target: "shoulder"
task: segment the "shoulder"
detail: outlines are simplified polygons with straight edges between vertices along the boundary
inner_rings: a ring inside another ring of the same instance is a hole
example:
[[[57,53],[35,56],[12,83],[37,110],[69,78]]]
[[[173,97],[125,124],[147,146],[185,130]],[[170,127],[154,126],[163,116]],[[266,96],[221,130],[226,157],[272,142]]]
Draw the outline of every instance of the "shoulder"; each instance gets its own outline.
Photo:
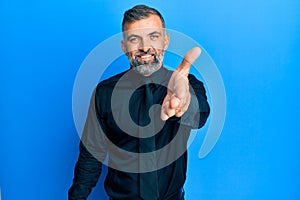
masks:
[[[189,74],[188,77],[190,83],[193,87],[202,86],[203,86],[203,82],[198,79],[195,75],[191,74]]]
[[[120,73],[113,76],[98,83],[96,89],[96,93],[100,92],[100,91],[102,92],[107,91],[111,91],[115,86],[120,79],[128,70],[125,71]]]
[[[189,80],[192,81],[200,81],[201,82],[195,75],[191,74],[189,74],[188,77]]]

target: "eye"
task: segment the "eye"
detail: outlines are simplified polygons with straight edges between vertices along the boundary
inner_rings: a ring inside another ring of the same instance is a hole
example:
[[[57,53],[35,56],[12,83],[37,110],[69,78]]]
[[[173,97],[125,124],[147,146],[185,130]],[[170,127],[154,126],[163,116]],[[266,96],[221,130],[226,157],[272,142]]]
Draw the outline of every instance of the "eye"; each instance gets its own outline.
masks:
[[[152,34],[154,35],[150,35],[150,39],[153,40],[157,40],[159,37],[159,35],[157,34]]]
[[[129,42],[133,43],[137,43],[138,41],[138,37],[130,37],[129,40]]]

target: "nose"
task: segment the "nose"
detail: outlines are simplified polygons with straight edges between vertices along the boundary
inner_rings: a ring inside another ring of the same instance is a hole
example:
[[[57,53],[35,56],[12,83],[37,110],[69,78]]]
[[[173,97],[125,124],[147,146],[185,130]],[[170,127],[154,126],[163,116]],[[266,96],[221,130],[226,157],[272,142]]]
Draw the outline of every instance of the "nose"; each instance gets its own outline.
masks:
[[[146,52],[151,48],[151,44],[145,39],[141,39],[139,45],[139,50],[142,51]]]

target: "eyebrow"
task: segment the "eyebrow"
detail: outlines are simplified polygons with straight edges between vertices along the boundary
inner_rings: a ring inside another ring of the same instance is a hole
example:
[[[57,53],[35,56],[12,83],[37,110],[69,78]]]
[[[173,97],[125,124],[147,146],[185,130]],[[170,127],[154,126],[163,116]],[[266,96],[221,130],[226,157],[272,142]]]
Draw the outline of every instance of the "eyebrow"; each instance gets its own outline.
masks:
[[[157,34],[162,35],[161,32],[155,31],[148,34],[149,35]]]

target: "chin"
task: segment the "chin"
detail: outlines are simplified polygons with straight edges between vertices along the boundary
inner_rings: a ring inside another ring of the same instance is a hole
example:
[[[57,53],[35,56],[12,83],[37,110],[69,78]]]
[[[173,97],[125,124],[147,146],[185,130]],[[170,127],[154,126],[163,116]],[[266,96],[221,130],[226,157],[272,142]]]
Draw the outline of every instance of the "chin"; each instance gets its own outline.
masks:
[[[155,72],[160,69],[161,65],[157,64],[153,65],[150,65],[152,66],[146,65],[140,65],[133,68],[134,70],[135,71],[142,75],[147,76],[149,76]]]

